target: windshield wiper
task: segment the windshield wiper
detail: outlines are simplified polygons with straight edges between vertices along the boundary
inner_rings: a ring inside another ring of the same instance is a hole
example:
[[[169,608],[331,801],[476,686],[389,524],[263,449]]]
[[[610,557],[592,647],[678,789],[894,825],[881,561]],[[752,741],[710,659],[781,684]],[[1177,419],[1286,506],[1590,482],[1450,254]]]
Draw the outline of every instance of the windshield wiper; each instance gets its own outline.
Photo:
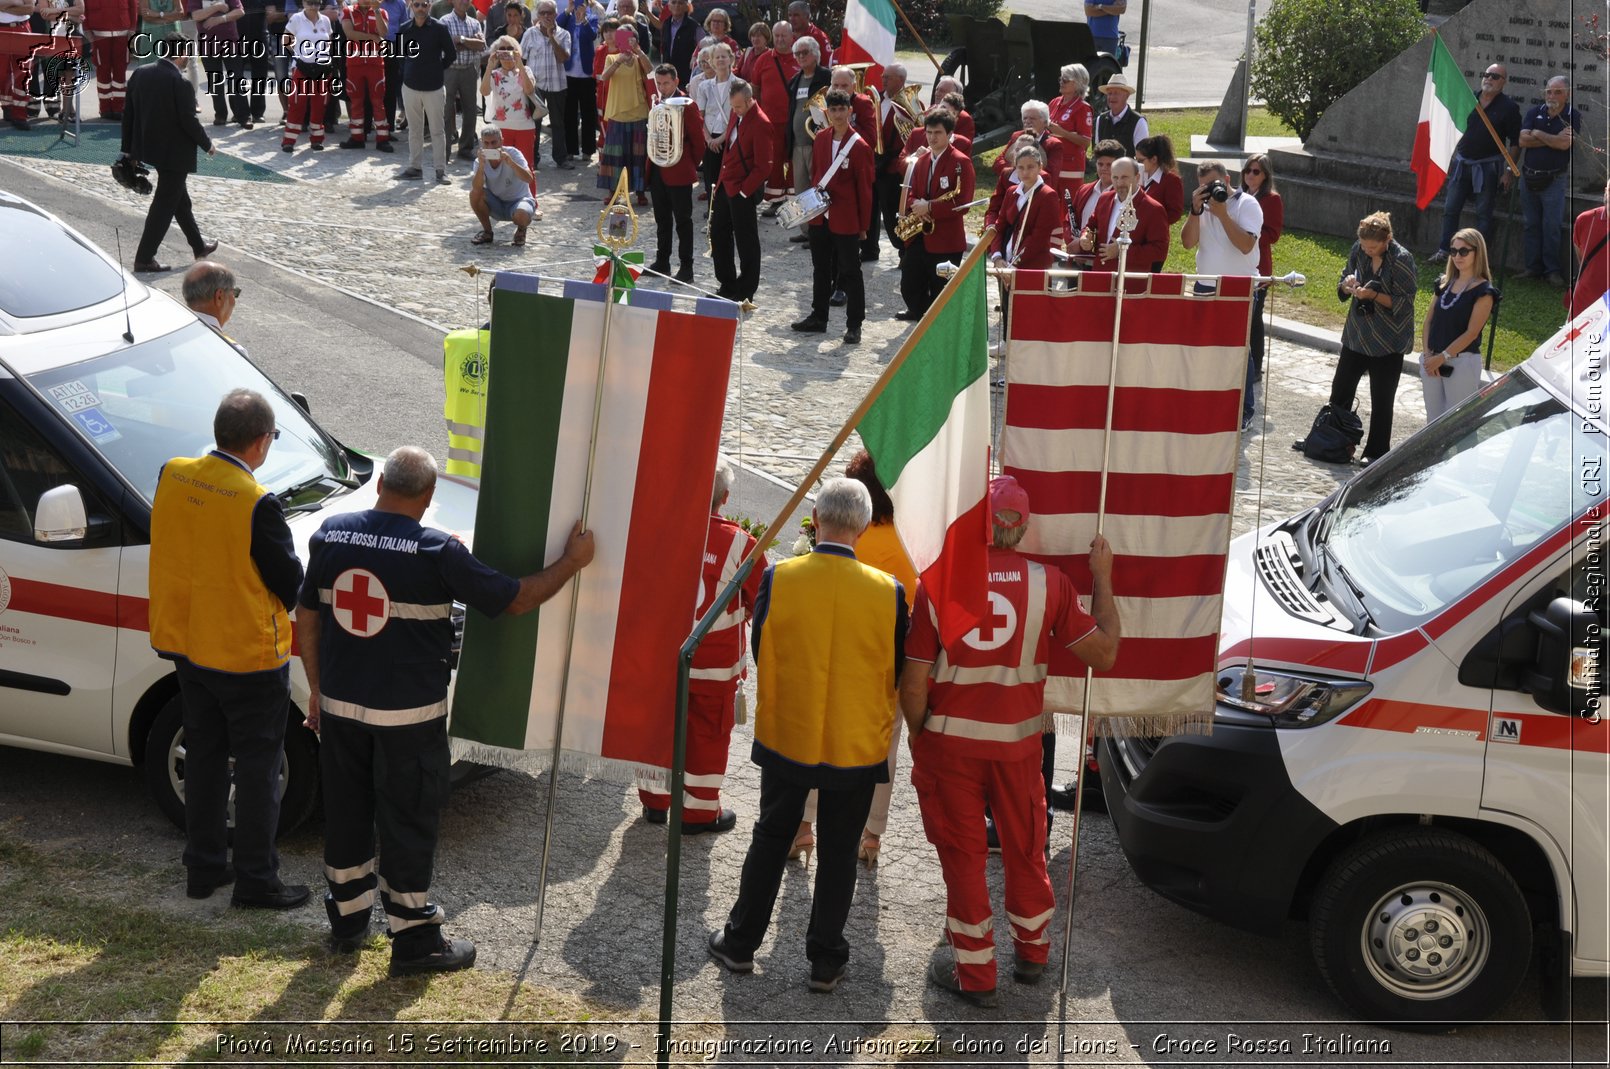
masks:
[[[328,473],[322,473],[297,483],[274,495],[281,501],[287,514],[321,510],[327,494],[318,500],[294,505],[286,504],[289,500],[306,491],[313,489],[321,483],[329,482],[350,489],[356,486]]]
[[[1375,622],[1364,601],[1364,589],[1348,572],[1337,557],[1326,546],[1322,551],[1323,557],[1334,569],[1343,582],[1357,607],[1357,611],[1367,625],[1373,627]]]

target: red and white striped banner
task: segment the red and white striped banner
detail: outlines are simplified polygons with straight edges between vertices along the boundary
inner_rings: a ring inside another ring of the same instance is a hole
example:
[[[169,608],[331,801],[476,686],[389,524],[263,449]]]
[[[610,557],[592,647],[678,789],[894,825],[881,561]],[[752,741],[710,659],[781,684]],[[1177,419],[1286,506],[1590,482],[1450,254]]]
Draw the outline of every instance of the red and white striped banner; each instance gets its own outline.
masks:
[[[1183,275],[1149,275],[1129,278],[1123,301],[1104,530],[1115,554],[1113,581],[1124,635],[1115,667],[1096,676],[1090,709],[1102,717],[1210,718],[1227,552],[1230,538],[1252,294],[1250,279],[1226,278],[1217,295],[1194,295]],[[1012,300],[1001,464],[1028,491],[1034,516],[1022,548],[1030,556],[1062,568],[1087,599],[1091,585],[1086,555],[1096,528],[1116,305],[1111,273],[1085,273],[1074,291],[1047,291],[1041,272],[1018,272]],[[1045,700],[1052,711],[1078,713],[1083,706],[1084,667],[1070,652],[1054,650]]]

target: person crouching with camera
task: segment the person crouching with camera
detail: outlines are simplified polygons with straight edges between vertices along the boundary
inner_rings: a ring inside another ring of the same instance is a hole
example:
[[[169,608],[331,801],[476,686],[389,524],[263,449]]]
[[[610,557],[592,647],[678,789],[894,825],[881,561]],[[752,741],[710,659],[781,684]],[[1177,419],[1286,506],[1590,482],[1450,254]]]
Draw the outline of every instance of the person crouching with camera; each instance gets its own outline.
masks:
[[[1428,423],[1476,391],[1480,384],[1482,333],[1501,294],[1492,286],[1485,241],[1479,229],[1467,228],[1457,231],[1450,242],[1444,273],[1435,285],[1436,296],[1429,306],[1423,329],[1420,368]]]

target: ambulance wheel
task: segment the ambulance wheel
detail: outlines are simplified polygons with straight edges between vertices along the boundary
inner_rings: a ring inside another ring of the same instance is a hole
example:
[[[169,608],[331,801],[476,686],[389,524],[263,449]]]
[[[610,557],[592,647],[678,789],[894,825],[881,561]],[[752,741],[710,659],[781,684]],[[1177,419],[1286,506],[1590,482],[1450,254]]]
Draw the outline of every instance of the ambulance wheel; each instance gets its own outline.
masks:
[[[1484,1019],[1511,997],[1527,970],[1531,955],[1532,929],[1527,903],[1513,878],[1494,855],[1473,840],[1447,831],[1419,826],[1386,831],[1357,843],[1334,862],[1318,887],[1310,917],[1311,947],[1319,970],[1338,997],[1363,1020],[1425,1024]]]
[[[185,748],[181,698],[176,694],[161,709],[148,733],[143,768],[147,787],[162,812],[180,829],[185,828],[184,785]],[[316,736],[301,725],[302,714],[293,707],[285,741],[280,773],[281,801],[278,834],[285,835],[304,823],[312,814],[317,802],[319,778],[318,740]],[[232,829],[234,821],[234,796],[231,788],[229,807],[229,824]]]

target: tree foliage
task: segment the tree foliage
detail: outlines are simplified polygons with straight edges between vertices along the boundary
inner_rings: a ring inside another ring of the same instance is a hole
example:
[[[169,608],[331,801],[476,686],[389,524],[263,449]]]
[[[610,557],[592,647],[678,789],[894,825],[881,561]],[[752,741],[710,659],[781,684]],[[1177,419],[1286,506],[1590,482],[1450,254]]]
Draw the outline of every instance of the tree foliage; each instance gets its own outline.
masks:
[[[1255,30],[1256,54],[1252,69],[1252,92],[1266,102],[1269,111],[1306,139],[1328,107],[1416,41],[1427,31],[1416,0],[1358,0],[1344,5],[1333,0],[1274,0]]]

